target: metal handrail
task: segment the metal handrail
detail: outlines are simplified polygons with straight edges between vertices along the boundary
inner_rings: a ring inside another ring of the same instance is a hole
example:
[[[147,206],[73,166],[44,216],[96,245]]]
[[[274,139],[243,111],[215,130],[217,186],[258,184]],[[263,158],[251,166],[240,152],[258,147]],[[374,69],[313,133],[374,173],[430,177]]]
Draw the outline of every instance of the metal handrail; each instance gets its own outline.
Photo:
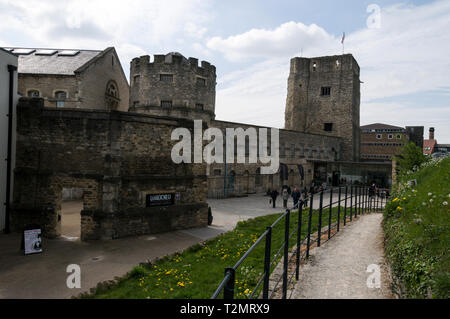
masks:
[[[239,267],[261,242],[264,239],[266,239],[266,253],[264,271],[257,283],[250,298],[254,297],[260,287],[264,282],[263,293],[263,299],[272,297],[281,281],[283,280],[283,298],[286,298],[286,291],[294,276],[298,277],[299,264],[302,257],[308,259],[311,245],[316,242],[320,246],[322,231],[327,226],[322,226],[322,222],[324,210],[328,208],[328,238],[325,242],[334,237],[340,230],[340,214],[343,213],[343,224],[346,225],[348,217],[352,221],[355,217],[371,210],[378,210],[378,206],[383,210],[383,202],[387,203],[387,199],[377,195],[374,202],[373,198],[369,196],[368,187],[362,186],[350,186],[350,193],[348,185],[343,188],[339,186],[339,199],[333,202],[333,189],[328,190],[324,190],[319,193],[320,197],[319,207],[314,210],[314,194],[310,194],[305,200],[310,202],[309,209],[304,209],[302,200],[294,209],[298,208],[299,219],[298,222],[298,228],[291,233],[290,230],[290,218],[291,210],[287,209],[272,225],[267,228],[232,268],[226,268],[224,278],[221,282],[211,298],[216,299],[223,290],[225,298],[234,298],[234,282],[235,272]],[[271,253],[270,244],[272,236],[272,229],[280,223],[285,218],[285,239],[281,246],[271,259],[270,257]],[[273,266],[281,255],[284,248],[284,268],[283,273],[272,288],[272,294],[268,295],[268,285],[269,279]],[[306,238],[302,239],[299,231],[303,222],[302,213],[310,211],[307,219],[308,229]],[[317,234],[316,238],[311,238],[312,225],[310,220],[315,213],[319,215]],[[296,271],[288,277],[288,262],[296,255]],[[297,248],[295,252],[289,253],[289,244],[292,238],[297,233]],[[337,205],[338,211],[337,221],[332,223],[333,205]],[[324,205],[323,200],[323,194],[331,192],[330,203]],[[307,247],[306,251],[302,254],[300,246],[306,242]],[[337,228],[337,231],[331,236],[331,229]],[[350,205],[347,204],[350,198]],[[345,194],[341,191],[345,189]],[[340,205],[344,202],[344,206]]]

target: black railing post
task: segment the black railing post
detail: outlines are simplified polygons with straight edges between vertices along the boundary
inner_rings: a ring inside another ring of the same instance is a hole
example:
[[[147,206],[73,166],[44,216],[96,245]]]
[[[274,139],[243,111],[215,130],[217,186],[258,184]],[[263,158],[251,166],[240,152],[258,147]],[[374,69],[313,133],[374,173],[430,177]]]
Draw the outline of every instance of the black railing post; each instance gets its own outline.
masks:
[[[285,227],[285,235],[284,252],[284,256],[283,285],[283,290],[282,299],[286,299],[287,297],[288,274],[289,250],[289,245],[290,217],[290,212],[289,208],[286,212]]]
[[[348,186],[346,185],[345,191],[345,195],[344,212],[344,227],[346,224],[347,212],[347,208],[348,192]]]
[[[331,187],[330,194],[330,205],[329,210],[328,227],[328,239],[332,238],[331,237],[331,228],[332,212],[333,194],[333,190]]]
[[[359,201],[358,199],[359,205],[358,210],[358,214],[361,215],[362,203],[363,195],[362,197],[363,192],[363,188],[361,187],[359,187]]]
[[[319,214],[318,219],[319,217],[318,224],[318,231],[317,246],[320,247],[321,241],[321,237],[322,219],[323,199],[323,189],[320,194],[319,209]]]
[[[306,257],[308,260],[309,256],[310,247],[311,231],[312,223],[313,205],[313,194],[311,194],[310,201],[310,207],[308,221],[308,225],[307,244]]]
[[[229,272],[230,274],[230,278],[224,288],[224,299],[234,299],[235,278],[235,269],[233,268],[226,268],[225,270],[225,274],[226,276]]]
[[[354,217],[357,218],[358,210],[358,186],[355,186],[355,208],[354,213],[355,213]]]
[[[340,215],[341,199],[341,188],[339,185],[338,201],[338,206],[337,223],[337,232],[341,231],[340,230]]]
[[[301,243],[302,217],[303,201],[299,206],[298,226],[297,231],[297,242],[296,261],[296,279],[298,282],[299,278],[299,271],[301,252]]]
[[[364,195],[363,210],[363,214],[367,213],[366,212],[367,198],[367,187],[364,187]]]
[[[270,225],[267,229],[268,231],[266,237],[265,249],[264,270],[264,274],[263,295],[263,299],[268,299],[269,297],[269,285],[270,273],[271,251],[271,244],[272,228]]]
[[[378,196],[376,191],[375,194],[375,211],[378,212]]]
[[[351,190],[350,197],[351,200],[350,205],[350,221],[352,221],[353,217],[353,186],[351,186]]]
[[[366,187],[366,213],[370,212],[369,211],[369,188]]]

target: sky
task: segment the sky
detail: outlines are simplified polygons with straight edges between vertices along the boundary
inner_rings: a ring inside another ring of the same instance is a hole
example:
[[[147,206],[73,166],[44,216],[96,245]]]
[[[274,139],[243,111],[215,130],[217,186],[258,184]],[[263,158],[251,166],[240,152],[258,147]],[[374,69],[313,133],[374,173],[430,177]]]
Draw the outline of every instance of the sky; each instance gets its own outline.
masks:
[[[125,73],[129,74],[129,64],[132,58],[143,55],[163,54],[174,51],[212,63],[217,69],[216,119],[283,128],[290,59],[297,56],[310,57],[342,54],[342,36],[345,31],[344,52],[353,54],[361,69],[361,124],[382,123],[400,126],[424,126],[427,139],[429,127],[435,127],[435,137],[439,143],[450,143],[450,0],[431,1],[323,0],[273,0],[174,0],[168,1],[148,0],[117,1],[113,0],[0,0],[0,46],[81,49],[103,49],[113,45],[119,54]]]

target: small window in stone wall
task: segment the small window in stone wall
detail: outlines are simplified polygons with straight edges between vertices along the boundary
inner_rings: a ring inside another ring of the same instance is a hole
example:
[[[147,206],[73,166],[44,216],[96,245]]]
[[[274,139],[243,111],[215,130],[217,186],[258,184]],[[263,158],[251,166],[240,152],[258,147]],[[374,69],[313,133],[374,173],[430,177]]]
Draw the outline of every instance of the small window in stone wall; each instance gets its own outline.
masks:
[[[285,145],[281,143],[280,146],[280,156],[283,157],[285,156]]]
[[[27,96],[30,97],[40,97],[40,92],[37,90],[30,90],[27,92]]]
[[[160,80],[161,82],[172,83],[173,81],[173,75],[171,74],[160,74]]]
[[[382,139],[382,134],[377,134],[376,137],[378,139]]]
[[[199,110],[204,110],[204,104],[198,103],[196,103],[196,109]]]
[[[56,104],[57,107],[64,107],[64,103],[67,97],[67,93],[64,91],[56,91],[55,94],[55,98],[57,99]]]
[[[120,97],[118,87],[115,81],[114,80],[110,80],[107,84],[105,95],[105,101],[107,109],[111,110],[115,110],[118,108],[120,101]]]
[[[134,83],[135,85],[139,85],[140,83],[140,75],[135,75],[133,78]]]
[[[313,71],[316,71],[317,69],[317,63],[315,62],[313,62]]]
[[[321,87],[321,96],[330,96],[331,94],[331,87]]]
[[[162,100],[161,103],[161,107],[166,108],[171,108],[172,106],[172,101],[170,100]]]
[[[221,176],[222,172],[221,173],[221,169],[214,169],[214,176]]]
[[[290,149],[290,155],[293,159],[295,156],[295,144],[291,144]]]
[[[197,78],[197,85],[204,86],[206,86],[206,79],[198,77]]]
[[[331,132],[333,129],[333,123],[324,123],[324,131],[329,132]]]

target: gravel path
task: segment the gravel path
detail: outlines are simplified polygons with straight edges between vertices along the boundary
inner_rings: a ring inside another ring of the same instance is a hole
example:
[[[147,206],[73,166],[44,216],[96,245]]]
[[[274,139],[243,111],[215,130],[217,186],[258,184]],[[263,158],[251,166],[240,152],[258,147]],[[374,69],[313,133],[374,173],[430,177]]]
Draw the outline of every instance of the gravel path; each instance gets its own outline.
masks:
[[[301,266],[299,281],[296,285],[292,298],[297,299],[311,298],[324,299],[354,298],[361,299],[383,299],[392,298],[390,287],[391,283],[388,268],[385,263],[383,248],[383,233],[381,225],[382,214],[370,214],[362,216],[346,226],[333,238],[320,247],[311,250],[310,260],[305,264]],[[381,273],[381,288],[368,288],[366,283],[371,273],[367,272],[367,267],[373,264],[379,265]]]

